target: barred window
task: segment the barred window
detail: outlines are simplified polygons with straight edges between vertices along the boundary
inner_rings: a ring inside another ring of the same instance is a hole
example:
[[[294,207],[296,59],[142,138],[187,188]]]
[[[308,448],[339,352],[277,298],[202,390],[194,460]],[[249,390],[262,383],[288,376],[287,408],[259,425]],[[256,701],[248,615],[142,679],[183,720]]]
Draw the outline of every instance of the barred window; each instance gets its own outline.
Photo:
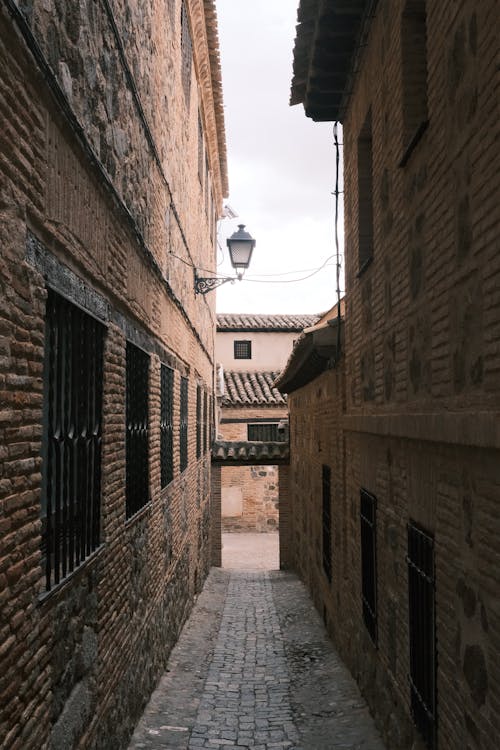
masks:
[[[234,340],[234,359],[252,359],[251,341],[245,340]]]
[[[427,84],[427,41],[426,18],[426,0],[407,0],[403,11],[401,31],[402,39],[402,108],[403,120],[403,156],[399,166],[403,166],[408,162],[409,157],[428,125]]]
[[[201,186],[203,183],[203,168],[204,162],[203,158],[204,152],[203,131],[202,124],[201,115],[202,114],[198,113],[198,174]]]
[[[162,363],[160,375],[161,380],[160,389],[160,457],[161,479],[161,488],[167,486],[173,479],[173,387],[174,373],[172,369]]]
[[[181,472],[185,470],[188,464],[188,379],[182,376],[181,381],[180,404],[180,470]]]
[[[411,708],[414,721],[429,750],[434,750],[436,743],[436,662],[434,541],[433,537],[411,521],[408,526],[408,551],[409,619]]]
[[[198,460],[202,454],[202,432],[203,428],[202,423],[202,388],[198,384],[196,394],[196,455]]]
[[[100,545],[100,534],[103,350],[105,327],[90,315],[52,291],[48,290],[46,313],[44,382],[43,485],[41,509],[42,527],[42,552],[47,591],[69,575]]]
[[[181,8],[181,29],[182,75],[182,81],[186,104],[189,105],[191,82],[192,60],[192,43],[186,4],[184,0],[183,0]]]
[[[363,271],[368,265],[372,259],[374,251],[373,215],[373,167],[372,144],[372,118],[370,110],[362,128],[358,140],[358,230],[358,246],[359,272]]]
[[[377,575],[376,560],[377,556],[376,543],[376,498],[362,488],[360,495],[361,554],[362,578],[362,606],[364,623],[373,642],[377,644]]]
[[[329,466],[323,465],[322,468],[322,553],[323,569],[329,582],[332,582],[332,543],[331,524],[332,520],[331,507],[331,470]]]
[[[209,430],[208,429],[208,395],[206,391],[204,391],[203,396],[203,450],[205,454],[208,450],[209,446],[208,439]]]
[[[126,349],[126,518],[130,517],[142,508],[149,500],[148,431],[148,402],[149,356],[142,350],[130,342],[127,342]]]
[[[266,442],[283,441],[283,434],[278,429],[279,422],[275,422],[273,423],[249,423],[247,426],[247,437],[248,441],[261,441]]]

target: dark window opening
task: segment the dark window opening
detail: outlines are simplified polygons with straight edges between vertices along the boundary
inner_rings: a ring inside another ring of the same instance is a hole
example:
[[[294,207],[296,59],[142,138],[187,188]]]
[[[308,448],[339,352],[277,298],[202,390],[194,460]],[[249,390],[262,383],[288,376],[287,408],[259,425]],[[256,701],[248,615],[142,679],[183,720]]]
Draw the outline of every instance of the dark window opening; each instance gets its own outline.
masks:
[[[234,359],[252,359],[252,348],[251,346],[252,342],[248,340],[234,340]]]
[[[183,472],[186,468],[188,464],[188,379],[182,376],[181,380],[180,403],[180,471]]]
[[[126,349],[126,517],[129,518],[147,504],[149,499],[148,435],[149,437],[148,411],[149,355],[130,342],[127,342]]]
[[[42,521],[42,556],[47,592],[73,571],[100,545],[100,532],[103,353],[105,327],[82,310],[52,291],[48,290],[46,313],[45,346],[45,416],[43,442],[44,470],[41,513]]]
[[[322,553],[323,569],[328,580],[331,584],[332,578],[332,542],[331,525],[332,521],[331,504],[331,468],[323,464],[322,469]]]
[[[208,395],[206,391],[204,391],[203,396],[203,450],[205,454],[208,450],[209,446],[208,435],[209,437],[208,414]]]
[[[403,127],[403,156],[399,166],[404,166],[408,160],[410,155],[427,127],[428,121],[427,88],[427,42],[426,19],[426,0],[407,0],[403,13],[401,30],[402,38],[402,105]]]
[[[202,417],[202,388],[198,384],[196,392],[196,455],[198,460],[202,454],[202,436],[203,432]]]
[[[284,442],[286,439],[284,435],[284,430],[279,430],[279,423],[249,423],[247,426],[247,441],[272,442]]]
[[[204,162],[203,157],[204,153],[203,134],[202,122],[200,112],[198,115],[198,174],[201,186],[203,184],[203,166]]]
[[[358,214],[359,272],[363,271],[370,263],[374,255],[373,210],[373,174],[371,109],[370,109],[358,139],[358,199],[359,203]]]
[[[434,540],[432,536],[411,522],[408,526],[408,553],[409,617],[410,665],[410,684],[412,716],[416,726],[424,740],[427,748],[434,750],[436,743],[436,657],[435,628],[435,582],[434,559]]]
[[[167,486],[173,479],[173,384],[174,374],[172,369],[163,364],[161,365],[160,416],[160,457],[161,479],[161,488]]]
[[[186,4],[183,0],[181,8],[181,37],[182,67],[182,81],[186,104],[189,105],[191,81],[192,61],[192,43],[186,6]]]
[[[374,644],[377,644],[377,572],[376,559],[377,555],[376,542],[376,498],[362,489],[360,493],[360,517],[362,584],[362,599],[363,619],[368,632]]]

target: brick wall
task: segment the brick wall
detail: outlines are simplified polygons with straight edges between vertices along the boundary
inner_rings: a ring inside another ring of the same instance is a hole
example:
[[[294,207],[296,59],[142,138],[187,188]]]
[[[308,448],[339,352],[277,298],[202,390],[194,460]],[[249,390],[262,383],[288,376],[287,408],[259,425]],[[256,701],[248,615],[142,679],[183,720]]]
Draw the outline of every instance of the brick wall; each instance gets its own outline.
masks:
[[[5,2],[0,11],[0,329],[0,746],[15,749],[126,747],[134,723],[157,680],[210,565],[210,464],[207,452],[196,460],[196,385],[212,391],[214,299],[194,297],[192,263],[211,267],[213,213],[220,210],[225,185],[222,120],[215,107],[206,37],[214,33],[204,16],[211,3],[189,2],[194,57],[189,102],[180,83],[180,1],[171,0],[171,15],[157,4],[136,2],[73,4],[32,1],[9,13]],[[45,472],[41,457],[44,407],[45,309],[48,287],[101,321],[105,328],[103,377],[101,519],[99,546],[78,569],[47,593],[41,563],[41,508]],[[125,353],[127,340],[149,353],[148,412],[149,502],[128,520],[125,513]],[[165,489],[160,488],[160,362],[174,369],[174,479]],[[188,467],[180,473],[178,405],[181,375],[188,378]],[[200,181],[197,168],[199,108],[203,114],[204,142],[211,173]],[[206,211],[207,184],[214,190]]]
[[[495,748],[499,734],[498,705],[500,697],[498,600],[500,592],[498,564],[500,529],[495,506],[500,494],[498,341],[500,329],[498,229],[499,161],[498,75],[495,66],[497,4],[491,0],[454,4],[427,0],[427,126],[409,149],[407,120],[401,106],[418,71],[402,67],[403,2],[378,2],[344,124],[346,246],[345,405],[338,372],[329,372],[289,396],[291,432],[290,501],[292,563],[310,587],[317,606],[369,702],[390,749],[424,748],[424,744],[411,719],[409,682],[408,522],[416,523],[434,537],[437,682],[437,746],[442,750]],[[360,489],[376,497],[377,646],[363,623],[361,560]],[[360,137],[366,140],[368,122],[371,136],[373,236],[371,263],[359,269],[359,172],[367,152],[357,147]],[[321,466],[324,462],[332,468],[332,582],[328,581],[322,565]]]

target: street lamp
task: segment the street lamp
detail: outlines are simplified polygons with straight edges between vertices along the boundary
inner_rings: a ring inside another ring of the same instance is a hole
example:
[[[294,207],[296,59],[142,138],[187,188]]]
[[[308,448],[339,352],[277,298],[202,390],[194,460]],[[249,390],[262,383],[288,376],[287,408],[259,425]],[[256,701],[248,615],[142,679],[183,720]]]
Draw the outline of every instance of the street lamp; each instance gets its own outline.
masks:
[[[241,280],[245,271],[249,266],[251,258],[256,242],[245,229],[245,225],[240,224],[237,231],[232,234],[227,240],[227,244],[229,251],[231,264],[236,272],[236,277],[199,277],[195,269],[194,280],[195,294],[205,294],[223,284],[230,281]]]

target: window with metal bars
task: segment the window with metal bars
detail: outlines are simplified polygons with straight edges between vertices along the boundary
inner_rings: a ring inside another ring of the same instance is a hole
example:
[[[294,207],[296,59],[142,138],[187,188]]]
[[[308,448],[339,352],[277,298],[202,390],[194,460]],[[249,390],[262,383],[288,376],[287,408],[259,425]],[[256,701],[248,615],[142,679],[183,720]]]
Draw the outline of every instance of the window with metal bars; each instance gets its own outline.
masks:
[[[181,377],[180,406],[180,470],[181,472],[185,470],[188,464],[188,379],[185,377]]]
[[[126,345],[126,517],[129,518],[142,508],[149,500],[148,430],[148,403],[149,355],[129,341]]]
[[[376,645],[378,636],[377,629],[377,569],[376,560],[377,556],[376,535],[376,498],[365,490],[363,488],[360,493],[360,522],[361,544],[362,592],[362,600],[363,620],[372,640]]]
[[[332,542],[331,525],[332,521],[331,506],[331,470],[329,466],[323,464],[322,469],[322,555],[323,569],[328,580],[331,584],[332,578]]]
[[[181,8],[181,51],[182,59],[181,64],[182,68],[181,71],[182,81],[186,104],[189,105],[191,83],[192,61],[192,41],[189,26],[189,22],[186,4],[183,0]]]
[[[203,431],[202,418],[202,388],[198,384],[196,392],[196,455],[198,460],[202,454],[202,435]]]
[[[429,750],[436,748],[436,728],[437,724],[436,709],[436,651],[435,628],[435,591],[434,540],[432,536],[411,521],[408,525],[408,553],[407,557],[408,569],[409,603],[410,678],[411,706],[413,719]]]
[[[160,397],[160,457],[161,479],[161,488],[166,487],[173,479],[173,389],[174,373],[172,369],[162,363],[160,375],[161,380]]]
[[[372,118],[370,109],[360,133],[358,141],[358,244],[359,272],[363,271],[372,260],[374,252],[373,209],[373,167],[372,144]]]
[[[209,446],[208,441],[208,436],[209,432],[208,427],[208,394],[204,389],[203,396],[203,450],[205,454],[208,450]]]
[[[402,54],[401,66],[402,74],[402,104],[403,126],[403,156],[399,166],[404,167],[412,152],[428,126],[427,79],[427,51],[426,0],[406,0],[403,11],[401,24]]]
[[[251,341],[247,340],[234,340],[234,359],[251,359],[252,355],[251,346]]]
[[[53,291],[48,289],[45,337],[43,461],[43,486],[41,507],[42,529],[42,554],[47,591],[69,575],[100,545],[100,532],[103,351],[105,327],[91,316]]]
[[[247,426],[247,437],[248,441],[261,441],[266,442],[283,441],[283,433],[278,430],[279,422],[273,423],[249,423]]]

